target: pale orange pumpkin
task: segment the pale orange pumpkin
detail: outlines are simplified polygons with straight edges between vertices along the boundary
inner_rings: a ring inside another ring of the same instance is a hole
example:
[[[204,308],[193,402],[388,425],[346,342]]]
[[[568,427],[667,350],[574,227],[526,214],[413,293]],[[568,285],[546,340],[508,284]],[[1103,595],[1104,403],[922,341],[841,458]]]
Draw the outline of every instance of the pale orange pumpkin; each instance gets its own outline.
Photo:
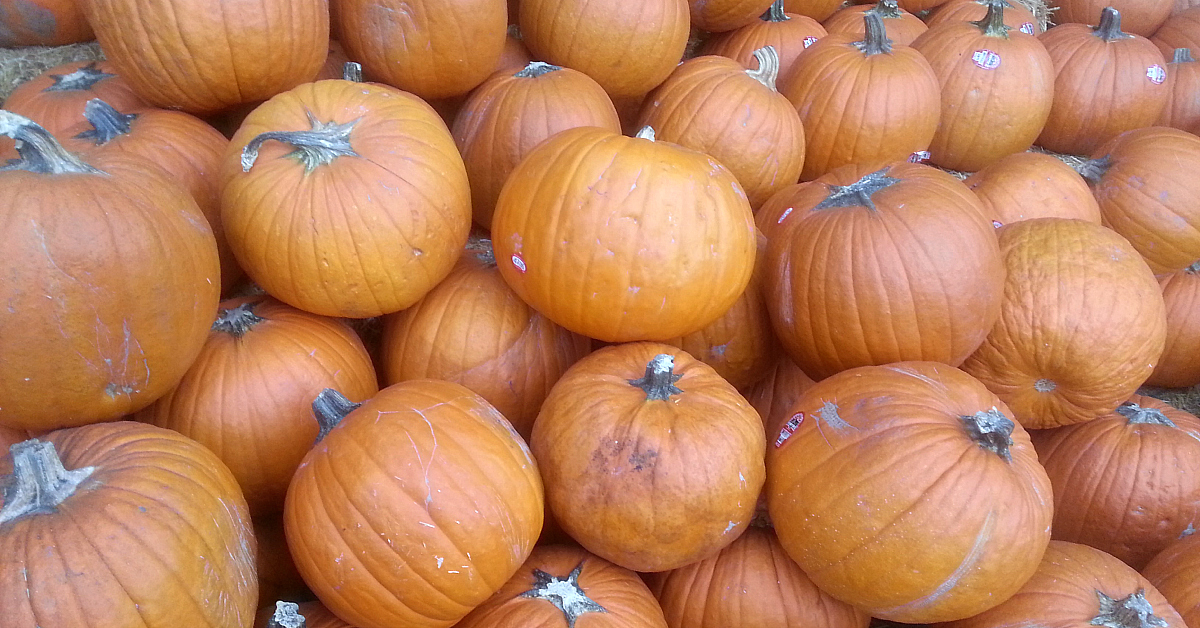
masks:
[[[996,227],[1022,220],[1047,217],[1076,218],[1097,224],[1101,223],[1100,208],[1087,183],[1075,170],[1059,159],[1043,153],[1023,152],[1009,155],[994,162],[968,177],[964,182],[980,199],[988,216]]]

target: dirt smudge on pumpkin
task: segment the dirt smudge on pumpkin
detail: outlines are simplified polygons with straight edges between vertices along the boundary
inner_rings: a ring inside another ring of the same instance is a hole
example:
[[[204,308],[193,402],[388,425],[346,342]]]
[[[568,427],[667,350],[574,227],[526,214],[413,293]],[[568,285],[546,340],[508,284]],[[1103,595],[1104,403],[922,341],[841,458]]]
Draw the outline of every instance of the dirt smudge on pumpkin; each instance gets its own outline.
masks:
[[[619,475],[627,471],[639,472],[648,471],[653,471],[657,465],[659,455],[658,451],[651,449],[643,449],[639,443],[620,440],[612,440],[605,443],[592,452],[588,471],[611,475]]]

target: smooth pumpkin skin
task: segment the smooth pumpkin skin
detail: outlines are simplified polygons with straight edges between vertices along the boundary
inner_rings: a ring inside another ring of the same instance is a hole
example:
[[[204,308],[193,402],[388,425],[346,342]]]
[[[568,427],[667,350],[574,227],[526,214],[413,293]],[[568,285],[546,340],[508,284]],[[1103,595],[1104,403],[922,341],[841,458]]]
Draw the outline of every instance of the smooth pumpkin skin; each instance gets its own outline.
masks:
[[[793,418],[768,442],[768,480],[766,491],[770,515],[785,551],[823,591],[883,619],[913,624],[964,619],[989,609],[1011,596],[1034,572],[1051,535],[1052,488],[1024,429],[1014,423],[1007,447],[1010,460],[971,437],[962,418],[997,412],[1012,420],[1010,410],[980,382],[955,368],[933,362],[905,362],[853,369],[822,380],[804,392],[792,407]]]
[[[768,527],[751,526],[735,541],[716,555],[674,570],[649,575],[651,589],[661,603],[669,628],[866,628],[870,622],[868,614],[833,598],[818,589],[782,548],[773,530]]]
[[[496,66],[504,49],[507,30],[507,8],[504,0],[336,0],[342,42],[351,58],[361,63],[367,76],[427,99],[445,98],[465,94],[485,80]]]
[[[1200,582],[1195,575],[1200,572],[1200,535],[1193,534],[1178,539],[1155,557],[1142,571],[1142,575],[1166,598],[1179,613],[1188,627],[1200,624]]]
[[[1178,48],[1188,48],[1200,54],[1200,5],[1183,11],[1169,17],[1155,33],[1150,38],[1162,54],[1168,60],[1172,58],[1174,50]]]
[[[620,566],[639,571],[662,571],[677,568],[705,557],[730,544],[749,523],[764,480],[762,428],[755,411],[736,390],[707,365],[680,350],[662,343],[640,342],[603,347],[578,362],[559,380],[541,408],[530,442],[542,472],[548,502],[562,528],[588,550]],[[668,400],[649,398],[645,389],[630,382],[646,375],[648,364],[660,354],[673,356],[674,385],[683,392],[671,394]]]
[[[1100,208],[1086,181],[1072,168],[1061,160],[1047,154],[1034,152],[1020,152],[1003,157],[969,176],[964,182],[980,199],[988,216],[996,227],[1022,220],[1048,217],[1071,218],[1083,220],[1097,224],[1101,223]]]
[[[58,46],[89,41],[95,37],[82,12],[79,0],[0,0],[0,49],[27,46]]]
[[[663,339],[693,333],[715,320],[731,307],[749,283],[753,268],[756,242],[750,204],[732,174],[709,156],[666,142],[620,136],[605,129],[582,127],[561,132],[535,148],[512,172],[498,200],[491,231],[498,266],[504,279],[523,300],[561,326],[582,335],[610,342]]]
[[[535,58],[583,72],[596,80],[613,99],[641,97],[667,78],[682,58],[690,32],[689,6],[687,0],[522,0],[519,9],[519,22],[524,42]]]
[[[1157,277],[1163,296],[1167,314],[1167,331],[1164,351],[1152,374],[1147,380],[1147,385],[1175,388],[1187,387],[1200,383],[1200,364],[1194,357],[1200,349],[1200,269],[1195,264],[1187,269]]]
[[[1025,428],[1043,429],[1087,421],[1107,414],[1134,393],[1149,376],[1162,352],[1166,333],[1165,305],[1151,270],[1128,242],[1109,229],[1080,220],[1057,218],[1043,218],[1006,224],[997,231],[1007,273],[1001,316],[984,343],[963,365],[963,369],[981,380],[1008,405]]]
[[[1196,99],[1193,95],[1200,91],[1200,63],[1197,63],[1189,52],[1185,58],[1181,58],[1177,49],[1171,53],[1170,61],[1166,66],[1169,82],[1171,86],[1171,97],[1155,125],[1175,128],[1194,134],[1200,133],[1200,99]]]
[[[414,380],[389,386],[351,413],[305,456],[289,488],[283,519],[287,541],[303,579],[328,609],[359,628],[448,628],[501,588],[527,558],[543,524],[543,494],[537,466],[522,439],[492,405],[459,384],[437,380]]]
[[[10,520],[0,530],[0,549],[7,558],[0,565],[0,602],[6,628],[105,626],[109,628],[185,625],[200,628],[239,628],[251,625],[259,591],[255,563],[256,542],[246,504],[232,475],[210,451],[173,431],[131,422],[116,422],[56,431],[39,439],[53,444],[67,471],[92,466],[96,470],[54,511]],[[6,454],[0,460],[0,476],[12,474],[12,457]]]
[[[732,31],[711,34],[700,47],[699,52],[705,55],[719,55],[734,59],[747,69],[758,68],[758,61],[753,55],[754,51],[767,46],[774,47],[780,58],[779,82],[787,77],[799,54],[828,33],[821,23],[806,15],[784,12],[775,16],[765,14],[757,21]]]
[[[83,0],[84,11],[108,60],[147,103],[164,108],[177,108],[196,114],[213,113],[244,104],[264,100],[312,79],[324,63],[328,51],[329,19],[327,0],[225,0],[216,4],[191,0]],[[147,53],[147,40],[153,41],[153,53]]]
[[[896,44],[909,46],[929,28],[920,18],[902,9],[890,10],[885,6],[878,3],[866,5],[853,5],[840,9],[821,24],[831,33],[854,35],[860,39],[865,33],[863,14],[869,12],[877,13],[884,19],[885,29],[889,38]]]
[[[246,297],[223,301],[203,349],[179,384],[172,391],[135,416],[136,420],[174,430],[199,442],[217,454],[236,476],[255,517],[281,512],[287,488],[296,468],[317,438],[319,426],[311,411],[312,400],[325,388],[335,388],[357,403],[378,392],[376,375],[369,355],[358,336],[343,322],[303,312],[268,297]],[[230,318],[229,311],[245,306],[260,320],[240,334],[219,322]]]
[[[1032,624],[1068,628],[1087,628],[1095,626],[1093,621],[1099,614],[1099,593],[1116,600],[1123,600],[1141,590],[1154,615],[1162,622],[1153,624],[1165,628],[1188,628],[1178,613],[1148,580],[1117,559],[1099,550],[1083,545],[1055,540],[1051,541],[1036,572],[1015,595],[1002,604],[973,618],[945,624],[945,628],[997,628]],[[1132,625],[1142,625],[1135,616],[1130,619]]]
[[[1155,34],[1171,14],[1176,0],[1053,0],[1049,5],[1054,8],[1053,19],[1055,24],[1074,23],[1094,25],[1098,23],[1103,9],[1110,6],[1119,11],[1124,17],[1124,31],[1148,38]]]
[[[58,138],[66,130],[85,121],[83,114],[86,102],[97,97],[122,111],[142,110],[148,106],[133,90],[129,82],[117,74],[115,66],[110,61],[79,61],[52,67],[36,77],[17,86],[3,104],[3,109],[22,115],[38,123]],[[0,138],[9,147],[13,142],[7,138]],[[7,157],[16,157],[14,153]]]
[[[823,22],[837,11],[842,3],[836,0],[783,0],[784,7],[786,12],[799,14],[807,16],[819,22]]]
[[[951,0],[934,9],[924,20],[928,28],[949,21],[961,21],[966,22],[982,20],[987,13],[987,0]],[[1039,22],[1028,8],[1019,2],[1009,0],[1004,8],[1004,23],[1014,29],[1030,35],[1038,35],[1044,31]]]
[[[661,608],[647,586],[637,574],[571,545],[540,545],[534,549],[527,561],[499,591],[457,624],[455,628],[561,628],[568,625],[583,628],[667,628]],[[565,591],[577,601],[579,608],[559,608],[565,600],[555,599]],[[537,576],[535,570],[541,571],[545,576]],[[577,568],[573,581],[571,575]]]
[[[467,239],[471,217],[469,185],[465,168],[448,129],[432,108],[416,97],[384,85],[333,80],[305,84],[272,98],[249,115],[234,136],[224,157],[220,174],[222,219],[229,244],[243,270],[270,294],[294,307],[320,315],[362,318],[381,315],[409,307],[448,274]],[[357,156],[340,156],[308,173],[301,161],[287,156],[296,148],[284,142],[266,141],[249,173],[242,170],[242,150],[253,138],[268,131],[309,131],[308,111],[322,123],[353,124],[348,143]]]
[[[773,0],[688,0],[690,11],[690,22],[692,27],[709,32],[726,32],[746,25],[752,22],[764,13],[772,5]]]

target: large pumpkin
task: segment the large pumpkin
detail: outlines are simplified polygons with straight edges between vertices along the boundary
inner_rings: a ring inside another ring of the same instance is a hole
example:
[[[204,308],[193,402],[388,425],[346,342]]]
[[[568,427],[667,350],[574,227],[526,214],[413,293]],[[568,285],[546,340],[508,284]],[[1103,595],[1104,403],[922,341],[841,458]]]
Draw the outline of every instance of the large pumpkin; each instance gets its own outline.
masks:
[[[0,604],[5,628],[55,628],[178,626],[201,628],[245,628],[253,621],[258,589],[255,567],[255,541],[246,504],[232,475],[210,451],[175,432],[128,421],[62,430],[12,446],[9,454],[0,458],[0,479],[6,487],[0,512]]]
[[[707,155],[669,143],[655,141],[650,129],[631,139],[603,129],[584,127],[561,132],[535,148],[512,172],[498,199],[491,234],[501,275],[521,298],[556,323],[576,333],[606,341],[659,340],[692,333],[715,320],[735,302],[750,280],[756,247],[753,218],[745,193],[730,172]]]
[[[97,97],[123,111],[146,108],[146,104],[135,92],[127,80],[117,75],[114,66],[109,61],[79,61],[56,66],[47,70],[38,76],[17,86],[4,102],[4,109],[29,118],[57,136],[66,130],[85,121],[84,110],[88,101]]]
[[[965,370],[981,380],[1012,409],[1016,418],[1027,428],[1048,428],[1091,420],[1111,412],[1146,380],[1162,352],[1166,330],[1165,308],[1159,288],[1149,268],[1128,242],[1109,229],[1077,219],[1043,218],[1010,223],[999,230],[999,240],[1007,272],[1001,317],[981,347],[962,365]]]
[[[980,383],[956,368],[930,362],[904,362],[886,366],[860,367],[822,380],[804,392],[792,407],[792,418],[768,440],[768,511],[784,548],[822,591],[882,618],[913,624],[966,618],[992,608],[1012,595],[1034,572],[1049,539],[1053,504],[1050,484],[1024,429],[1012,420],[1006,405]]]
[[[1168,387],[1189,387],[1200,383],[1200,360],[1194,359],[1200,352],[1200,261],[1182,271],[1158,276],[1167,312],[1167,330],[1164,351],[1152,374],[1147,380],[1148,385]]]
[[[779,57],[778,78],[786,77],[799,54],[828,33],[821,24],[810,17],[796,13],[784,12],[783,0],[776,0],[757,21],[732,31],[712,34],[701,45],[699,52],[705,55],[719,55],[734,59],[747,69],[758,68],[758,61],[754,55],[755,51],[767,46],[774,47]]]
[[[530,443],[545,481],[547,501],[563,529],[588,550],[620,566],[640,571],[660,571],[677,568],[705,557],[730,544],[749,523],[764,480],[762,426],[753,408],[711,368],[679,349],[658,343],[629,343],[602,348],[574,364],[552,389],[535,423]]]
[[[224,157],[221,173],[222,220],[229,244],[246,274],[273,296],[300,309],[321,315],[363,318],[397,311],[412,305],[449,272],[467,240],[471,216],[468,181],[463,162],[444,123],[430,107],[415,96],[383,85],[332,80],[306,84],[277,96],[255,110],[238,129]]]
[[[1012,154],[993,162],[963,181],[980,199],[987,215],[997,227],[1017,221],[1048,217],[1074,218],[1101,224],[1100,208],[1086,181],[1072,168],[1061,160],[1045,153],[1022,152]]]
[[[1200,99],[1195,98],[1195,94],[1200,91],[1200,64],[1193,57],[1189,48],[1179,48],[1174,50],[1170,60],[1166,67],[1171,88],[1171,95],[1156,125],[1176,128],[1193,134],[1200,133]]]
[[[326,406],[344,418],[306,455],[290,485],[283,515],[287,540],[300,573],[325,606],[358,628],[448,628],[497,591],[525,561],[543,525],[542,485],[532,456],[511,425],[484,399],[457,384],[436,380],[415,380],[390,386],[357,408],[329,390],[322,397],[340,401]]]
[[[1200,570],[1200,535],[1192,533],[1177,540],[1156,556],[1142,571],[1142,575],[1174,606],[1189,627],[1200,625],[1200,578],[1196,578]]]
[[[43,430],[115,419],[148,405],[177,383],[202,347],[219,297],[219,267],[215,237],[190,194],[151,164],[137,157],[110,154],[83,161],[63,149],[44,129],[15,114],[0,110],[0,133],[20,140],[22,159],[0,171],[0,272],[0,354],[0,423],[13,427]]]
[[[733,30],[751,23],[766,11],[774,0],[688,0],[690,9],[691,23],[692,27],[709,32],[723,32]]]
[[[80,0],[0,0],[0,48],[10,48],[28,46],[58,46],[89,41],[95,37],[83,14]]]

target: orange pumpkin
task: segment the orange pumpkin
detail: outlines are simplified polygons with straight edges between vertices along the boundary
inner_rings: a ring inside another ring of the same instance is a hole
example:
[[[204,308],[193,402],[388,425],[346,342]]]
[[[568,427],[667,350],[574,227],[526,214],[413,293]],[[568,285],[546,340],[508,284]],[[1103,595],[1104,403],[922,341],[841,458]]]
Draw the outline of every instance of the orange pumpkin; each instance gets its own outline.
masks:
[[[1146,383],[1150,385],[1174,388],[1192,386],[1200,383],[1200,362],[1194,358],[1200,351],[1200,283],[1200,262],[1180,271],[1158,276],[1167,312],[1167,328],[1165,346],[1162,356]]]
[[[896,0],[881,0],[875,4],[865,5],[851,5],[839,10],[822,23],[829,33],[845,34],[860,37],[865,35],[864,13],[878,14],[883,20],[887,37],[895,44],[909,46],[929,27],[919,18],[900,8]]]
[[[784,10],[787,12],[800,14],[811,18],[819,22],[822,22],[836,12],[843,3],[838,0],[782,0]]]
[[[962,619],[983,612],[1013,595],[1034,572],[1050,538],[1052,511],[1051,485],[1023,428],[1013,421],[1005,404],[975,379],[955,368],[931,362],[905,362],[882,366],[859,367],[822,380],[804,392],[792,407],[792,417],[768,442],[768,483],[766,491],[770,515],[784,549],[822,590],[879,618],[908,623],[927,623]]]
[[[1073,23],[1086,24],[1095,24],[1101,19],[1102,9],[1113,8],[1125,16],[1125,28],[1131,33],[1144,37],[1151,37],[1169,17],[1175,5],[1175,0],[1055,0],[1051,3],[1053,20],[1057,24]]]
[[[1200,580],[1195,577],[1200,571],[1200,536],[1193,533],[1181,538],[1167,547],[1146,566],[1142,574],[1171,604],[1181,615],[1188,627],[1200,624]]]
[[[986,15],[990,0],[951,0],[932,11],[926,18],[928,28],[949,21],[959,21],[966,22],[982,20]],[[1011,28],[1030,35],[1038,35],[1044,31],[1039,21],[1025,5],[1019,2],[1004,0],[1004,23]]]
[[[758,62],[753,52],[769,45],[775,49],[779,57],[778,79],[781,80],[788,75],[799,54],[828,33],[821,24],[808,16],[784,11],[783,0],[775,0],[768,10],[755,22],[732,31],[713,34],[704,41],[699,50],[703,55],[719,55],[734,59],[747,69],[758,68]]]
[[[986,166],[963,181],[980,199],[987,215],[996,227],[1022,220],[1047,217],[1076,218],[1097,224],[1101,223],[1100,208],[1087,183],[1075,170],[1059,159],[1043,153],[1023,152],[1006,156]]]
[[[134,93],[133,89],[125,79],[117,74],[113,65],[106,61],[81,61],[64,64],[48,69],[40,75],[17,86],[4,102],[4,109],[29,118],[57,136],[73,126],[83,123],[86,102],[98,97],[121,111],[132,111],[147,108],[146,103]]]
[[[780,429],[791,417],[791,408],[800,395],[816,383],[806,374],[787,356],[780,356],[769,373],[746,392],[746,398],[757,411],[762,421],[767,436],[778,435]]]
[[[774,0],[688,0],[690,9],[691,24],[693,28],[709,32],[721,32],[730,31],[749,24],[765,12]]]
[[[1178,48],[1173,51],[1172,59],[1166,66],[1171,89],[1171,95],[1156,125],[1172,127],[1194,134],[1200,133],[1200,99],[1195,98],[1195,94],[1200,92],[1200,64],[1193,58],[1188,48]]]
[[[1187,9],[1169,17],[1151,37],[1151,41],[1156,45],[1165,58],[1170,58],[1175,50],[1179,48],[1187,48],[1200,51],[1200,6]]]
[[[96,37],[83,15],[80,0],[0,0],[0,48],[10,48],[28,46],[58,46],[89,41]]]

